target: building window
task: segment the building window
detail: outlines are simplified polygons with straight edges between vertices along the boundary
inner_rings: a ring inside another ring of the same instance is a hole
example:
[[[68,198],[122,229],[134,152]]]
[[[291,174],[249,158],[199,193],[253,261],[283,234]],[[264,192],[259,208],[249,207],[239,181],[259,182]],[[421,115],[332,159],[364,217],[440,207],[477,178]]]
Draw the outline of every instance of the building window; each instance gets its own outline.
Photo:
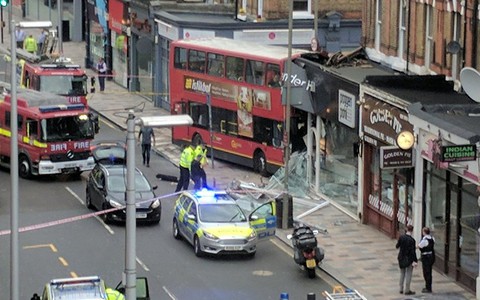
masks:
[[[311,3],[312,5],[312,0],[293,0],[293,17],[297,19],[300,18],[312,18],[312,8]]]
[[[376,9],[375,16],[375,50],[380,51],[381,37],[381,31],[382,19],[381,21],[382,13],[382,0],[376,0],[376,6],[375,11]]]
[[[408,0],[401,0],[399,6],[400,4],[399,15],[399,27],[398,48],[398,54],[397,52],[398,57],[402,59],[403,58],[403,54],[407,51],[408,51],[407,47],[408,43],[407,25],[408,11]]]
[[[425,67],[429,68],[434,59],[434,20],[433,7],[428,5],[426,7],[426,30],[425,43],[426,41],[425,48]]]

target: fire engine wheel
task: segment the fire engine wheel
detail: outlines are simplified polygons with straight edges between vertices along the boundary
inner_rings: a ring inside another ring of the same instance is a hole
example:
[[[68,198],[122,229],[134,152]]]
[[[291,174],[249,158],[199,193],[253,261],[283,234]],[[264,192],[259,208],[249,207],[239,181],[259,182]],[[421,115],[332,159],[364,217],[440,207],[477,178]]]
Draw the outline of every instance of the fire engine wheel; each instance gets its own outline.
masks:
[[[200,134],[195,134],[192,139],[192,143],[195,147],[196,146],[203,143],[203,142],[202,138]]]
[[[22,154],[19,158],[19,176],[26,179],[30,178],[32,175],[31,165],[30,161],[27,156],[23,155]]]
[[[262,150],[257,150],[254,155],[253,160],[253,165],[254,171],[262,175],[263,176],[267,176],[268,174],[267,169],[267,165],[265,155]]]

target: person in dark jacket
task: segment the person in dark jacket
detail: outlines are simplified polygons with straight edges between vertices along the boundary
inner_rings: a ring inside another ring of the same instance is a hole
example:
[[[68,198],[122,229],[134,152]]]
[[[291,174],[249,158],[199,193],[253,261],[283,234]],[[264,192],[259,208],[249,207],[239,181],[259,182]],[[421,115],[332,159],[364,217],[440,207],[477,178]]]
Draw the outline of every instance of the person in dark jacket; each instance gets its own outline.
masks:
[[[410,289],[410,285],[412,276],[413,268],[416,267],[418,261],[416,254],[416,240],[412,237],[413,227],[412,225],[407,225],[406,229],[406,233],[399,237],[399,238],[395,248],[399,249],[398,258],[399,267],[401,272],[400,275],[400,279],[399,283],[400,287],[400,293],[405,292],[405,295],[412,295],[416,293]]]
[[[435,261],[435,257],[434,246],[435,242],[434,238],[430,234],[430,230],[428,227],[424,227],[422,231],[423,238],[418,245],[421,253],[422,269],[425,282],[425,288],[422,289],[422,293],[432,293],[432,268]]]
[[[192,162],[191,165],[190,171],[192,180],[194,181],[194,189],[196,190],[200,190],[203,186],[202,182],[202,178],[203,170],[201,164],[201,160],[203,156],[199,153]]]

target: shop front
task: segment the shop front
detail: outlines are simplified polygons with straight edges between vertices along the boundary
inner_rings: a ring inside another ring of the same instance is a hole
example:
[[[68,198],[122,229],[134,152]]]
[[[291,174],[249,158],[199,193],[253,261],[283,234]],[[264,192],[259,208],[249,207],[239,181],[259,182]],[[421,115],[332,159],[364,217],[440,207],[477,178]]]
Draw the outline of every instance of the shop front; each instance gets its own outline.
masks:
[[[111,39],[112,43],[111,47],[112,59],[112,66],[111,71],[113,80],[117,83],[128,89],[128,42],[127,31],[130,21],[128,14],[128,9],[121,0],[109,0],[109,27],[111,31]]]
[[[153,88],[154,78],[156,81],[154,68],[155,62],[155,45],[153,33],[153,20],[149,15],[149,9],[134,2],[130,2],[130,22],[131,36],[129,42],[130,47],[129,51],[130,55],[131,71],[130,90],[138,92],[146,98],[153,99]]]
[[[103,58],[107,64],[107,68],[111,68],[110,56],[108,54],[109,37],[108,16],[106,2],[98,0],[97,1],[89,0],[87,3],[88,36],[87,47],[86,66],[95,69],[100,58]]]
[[[466,120],[465,127],[458,128],[452,123],[446,122],[440,118],[412,108],[410,118],[417,132],[418,142],[416,165],[422,170],[417,170],[418,177],[415,183],[415,193],[422,196],[421,202],[423,207],[418,212],[422,217],[422,225],[430,227],[435,240],[436,268],[458,281],[471,290],[475,292],[479,273],[479,258],[480,196],[478,149],[480,138],[480,127],[473,124],[474,119]],[[477,132],[470,132],[476,128]],[[460,124],[458,119],[455,123]]]
[[[414,146],[413,127],[408,121],[408,113],[399,105],[393,105],[386,102],[387,96],[361,91],[362,104],[360,108],[361,122],[360,134],[362,141],[362,145],[359,156],[361,157],[361,179],[363,183],[362,194],[363,222],[377,228],[394,239],[402,232],[406,225],[413,225],[413,161],[412,147]]]

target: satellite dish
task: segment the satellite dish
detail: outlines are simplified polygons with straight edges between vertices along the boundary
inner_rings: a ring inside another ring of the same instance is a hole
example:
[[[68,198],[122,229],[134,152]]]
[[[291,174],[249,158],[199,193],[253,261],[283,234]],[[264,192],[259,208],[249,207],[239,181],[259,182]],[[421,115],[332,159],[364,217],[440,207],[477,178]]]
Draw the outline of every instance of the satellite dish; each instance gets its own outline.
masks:
[[[452,41],[448,43],[446,49],[447,52],[453,54],[457,54],[459,53],[461,49],[461,45],[456,41]]]
[[[462,85],[463,89],[468,96],[475,101],[480,103],[480,74],[477,70],[470,67],[466,67],[461,70],[460,75],[460,81]]]

